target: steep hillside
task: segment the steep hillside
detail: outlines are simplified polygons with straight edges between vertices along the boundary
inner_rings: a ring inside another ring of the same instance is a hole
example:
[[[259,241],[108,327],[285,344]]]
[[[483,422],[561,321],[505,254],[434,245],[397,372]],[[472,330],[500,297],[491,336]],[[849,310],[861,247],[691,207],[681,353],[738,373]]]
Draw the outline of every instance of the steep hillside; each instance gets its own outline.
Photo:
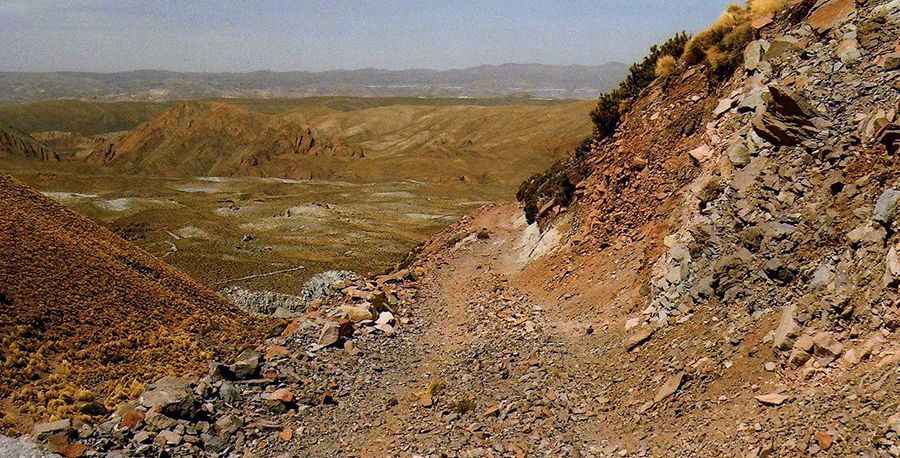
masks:
[[[0,124],[0,158],[15,158],[39,160],[43,161],[52,160],[59,161],[59,156],[43,144],[39,142],[27,134],[18,131],[9,127]]]
[[[261,337],[265,322],[253,321],[204,287],[98,225],[5,176],[0,176],[0,245],[4,254],[0,263],[0,405],[3,414],[3,428],[22,427],[31,419],[102,416],[119,401],[134,396],[146,381],[164,375],[204,372],[209,358],[234,354],[241,346]]]

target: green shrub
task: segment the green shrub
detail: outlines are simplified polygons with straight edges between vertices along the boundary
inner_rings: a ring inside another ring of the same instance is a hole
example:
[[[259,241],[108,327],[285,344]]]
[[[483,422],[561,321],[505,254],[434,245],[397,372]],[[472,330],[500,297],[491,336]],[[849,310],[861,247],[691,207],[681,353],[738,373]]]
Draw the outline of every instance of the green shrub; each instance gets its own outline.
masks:
[[[660,46],[655,45],[651,47],[648,55],[640,62],[632,65],[625,79],[616,89],[601,96],[591,116],[596,128],[596,132],[601,138],[610,136],[615,132],[622,115],[628,111],[631,105],[638,97],[643,89],[650,85],[656,78],[657,63],[660,58],[683,55],[685,44],[689,42],[689,36],[683,32],[675,35]]]

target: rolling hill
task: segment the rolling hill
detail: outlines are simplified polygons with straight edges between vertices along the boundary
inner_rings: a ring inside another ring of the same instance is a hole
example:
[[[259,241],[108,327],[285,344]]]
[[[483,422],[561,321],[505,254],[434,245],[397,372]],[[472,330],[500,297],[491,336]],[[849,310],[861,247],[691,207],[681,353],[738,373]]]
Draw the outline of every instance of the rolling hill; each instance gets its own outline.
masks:
[[[590,133],[589,102],[488,106],[466,105],[407,105],[395,104],[343,111],[339,111],[322,104],[311,104],[277,113],[264,113],[236,104],[217,102],[192,102],[179,104],[109,144],[101,142],[101,148],[88,157],[89,162],[106,166],[121,172],[167,176],[258,176],[307,179],[338,179],[354,181],[423,180],[437,182],[455,180],[496,181],[513,184],[539,168],[552,162],[573,148]]]

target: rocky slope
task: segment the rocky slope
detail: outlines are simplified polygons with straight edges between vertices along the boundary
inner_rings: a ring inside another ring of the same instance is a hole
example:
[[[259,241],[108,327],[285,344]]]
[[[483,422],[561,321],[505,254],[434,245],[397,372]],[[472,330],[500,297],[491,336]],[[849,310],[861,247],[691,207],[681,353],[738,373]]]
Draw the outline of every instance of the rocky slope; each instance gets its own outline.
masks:
[[[396,273],[350,283],[337,294],[317,303],[255,351],[215,365],[206,376],[191,380],[162,379],[97,427],[75,432],[70,425],[42,425],[32,434],[39,438],[50,429],[90,450],[141,455],[368,456],[639,456],[643,457],[900,456],[900,325],[897,208],[900,198],[896,159],[900,1],[791,1],[787,10],[753,24],[755,40],[747,46],[742,65],[727,81],[714,80],[699,66],[654,82],[635,103],[612,138],[598,138],[537,190],[533,225],[516,206],[487,207],[431,240]]]
[[[47,161],[48,160],[59,160],[59,156],[47,147],[30,136],[4,125],[0,124],[0,158],[18,158]]]
[[[86,418],[105,415],[108,408],[140,391],[144,380],[172,372],[189,373],[204,369],[209,357],[233,354],[240,346],[262,336],[263,322],[249,320],[242,312],[210,291],[103,228],[5,176],[0,176],[0,242],[4,255],[0,261],[0,381],[4,429],[22,427],[32,419]]]

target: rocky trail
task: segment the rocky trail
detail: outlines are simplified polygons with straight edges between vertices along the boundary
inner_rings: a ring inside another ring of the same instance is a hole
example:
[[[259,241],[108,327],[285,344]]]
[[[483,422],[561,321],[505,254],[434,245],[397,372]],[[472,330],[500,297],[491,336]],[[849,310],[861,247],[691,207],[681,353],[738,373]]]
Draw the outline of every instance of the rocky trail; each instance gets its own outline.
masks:
[[[632,104],[611,136],[596,136],[573,158],[531,182],[525,217],[519,205],[488,205],[432,238],[392,272],[370,278],[338,274],[321,289],[328,293],[298,307],[291,298],[263,296],[262,308],[240,304],[256,300],[253,292],[234,295],[249,319],[276,323],[274,330],[234,351],[216,353],[207,373],[169,370],[108,411],[84,411],[87,399],[74,403],[89,418],[56,416],[31,428],[30,437],[60,455],[154,456],[647,457],[900,457],[900,162],[898,150],[900,0],[821,0],[786,2],[782,11],[744,25],[749,34],[740,69],[723,81],[696,65],[653,81]]]

